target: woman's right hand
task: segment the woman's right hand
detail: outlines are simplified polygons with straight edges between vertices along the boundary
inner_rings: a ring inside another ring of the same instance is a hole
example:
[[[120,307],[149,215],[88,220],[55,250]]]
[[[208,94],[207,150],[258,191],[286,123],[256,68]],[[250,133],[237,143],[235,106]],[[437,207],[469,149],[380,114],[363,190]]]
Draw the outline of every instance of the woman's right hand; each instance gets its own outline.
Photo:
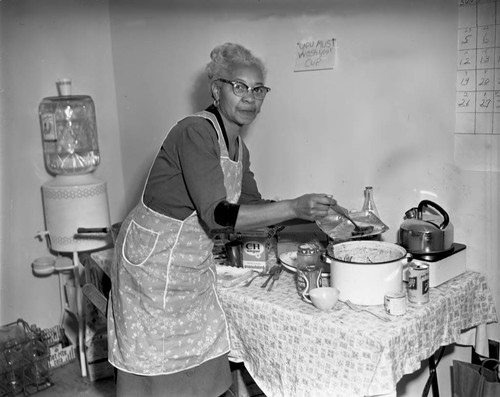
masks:
[[[328,210],[333,206],[337,205],[337,201],[330,195],[324,194],[307,194],[297,198],[293,200],[293,205],[295,213],[297,218],[303,219],[311,221],[315,221],[324,218],[328,214]]]
[[[249,204],[240,206],[235,227],[236,231],[249,230],[270,225],[276,225],[294,219],[300,219],[314,222],[314,221],[323,219],[329,214],[329,210],[332,206],[336,206],[337,202],[331,195],[325,194],[308,194],[292,199],[287,199],[279,201],[254,205]]]

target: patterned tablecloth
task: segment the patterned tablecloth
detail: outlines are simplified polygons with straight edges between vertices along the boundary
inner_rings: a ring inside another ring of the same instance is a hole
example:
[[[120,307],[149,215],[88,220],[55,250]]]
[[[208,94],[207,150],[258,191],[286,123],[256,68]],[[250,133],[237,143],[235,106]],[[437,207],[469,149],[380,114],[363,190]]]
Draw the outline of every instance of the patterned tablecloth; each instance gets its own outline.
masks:
[[[439,347],[460,342],[461,333],[480,325],[498,321],[491,293],[482,274],[469,271],[435,288],[430,288],[430,302],[423,306],[410,305],[405,315],[396,317],[387,315],[382,305],[368,307],[372,311],[390,318],[391,322],[384,322],[367,313],[355,312],[340,302],[330,311],[322,312],[300,299],[296,291],[294,275],[285,270],[270,293],[260,287],[264,279],[258,278],[248,287],[238,286],[227,288],[219,288],[219,295],[226,314],[230,329],[232,348],[230,359],[244,363],[249,372],[265,394],[270,397],[308,397],[363,396],[395,392],[397,382],[404,376],[421,368],[421,361],[431,356]],[[106,270],[109,252],[92,256]]]
[[[266,395],[276,397],[363,396],[393,392],[400,377],[420,369],[421,361],[428,358],[441,346],[459,342],[461,332],[476,326],[497,321],[497,314],[484,276],[475,272],[466,272],[458,277],[430,290],[430,302],[423,307],[410,306],[406,314],[398,317],[386,315],[382,305],[369,307],[373,311],[392,319],[388,324],[367,313],[355,312],[342,303],[338,303],[332,311],[322,312],[300,299],[296,292],[293,274],[284,272],[270,293],[260,287],[261,281],[256,279],[250,287],[239,286],[220,290],[220,296],[226,312],[231,332],[232,350],[230,356],[236,361],[243,361],[249,372]]]

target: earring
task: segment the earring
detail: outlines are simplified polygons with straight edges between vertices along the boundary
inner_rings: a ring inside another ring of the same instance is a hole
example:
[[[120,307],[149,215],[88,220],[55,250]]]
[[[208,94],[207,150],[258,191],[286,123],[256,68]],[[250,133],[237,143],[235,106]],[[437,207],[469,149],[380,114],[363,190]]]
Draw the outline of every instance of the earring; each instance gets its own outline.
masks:
[[[218,107],[220,103],[220,100],[216,98],[215,97],[213,103],[215,107]]]

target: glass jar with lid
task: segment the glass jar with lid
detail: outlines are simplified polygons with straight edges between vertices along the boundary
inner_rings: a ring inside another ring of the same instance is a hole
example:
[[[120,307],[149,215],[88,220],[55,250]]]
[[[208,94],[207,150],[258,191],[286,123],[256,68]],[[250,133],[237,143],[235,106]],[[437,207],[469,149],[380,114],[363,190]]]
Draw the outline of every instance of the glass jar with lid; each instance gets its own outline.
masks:
[[[84,174],[94,171],[100,162],[94,101],[87,95],[71,95],[71,82],[67,80],[58,81],[59,96],[47,97],[42,100],[39,106],[39,118],[42,135],[45,165],[49,173],[57,175],[63,175]]]

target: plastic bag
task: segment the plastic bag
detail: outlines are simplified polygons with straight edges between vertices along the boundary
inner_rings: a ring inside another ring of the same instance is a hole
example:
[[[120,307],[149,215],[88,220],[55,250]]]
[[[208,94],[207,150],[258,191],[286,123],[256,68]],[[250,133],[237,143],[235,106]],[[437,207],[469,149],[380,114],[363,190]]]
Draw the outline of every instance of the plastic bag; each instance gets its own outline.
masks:
[[[453,397],[496,397],[500,396],[500,381],[498,377],[498,360],[490,359],[486,359],[479,365],[453,360]],[[484,363],[491,361],[496,361],[495,371],[484,367]]]

